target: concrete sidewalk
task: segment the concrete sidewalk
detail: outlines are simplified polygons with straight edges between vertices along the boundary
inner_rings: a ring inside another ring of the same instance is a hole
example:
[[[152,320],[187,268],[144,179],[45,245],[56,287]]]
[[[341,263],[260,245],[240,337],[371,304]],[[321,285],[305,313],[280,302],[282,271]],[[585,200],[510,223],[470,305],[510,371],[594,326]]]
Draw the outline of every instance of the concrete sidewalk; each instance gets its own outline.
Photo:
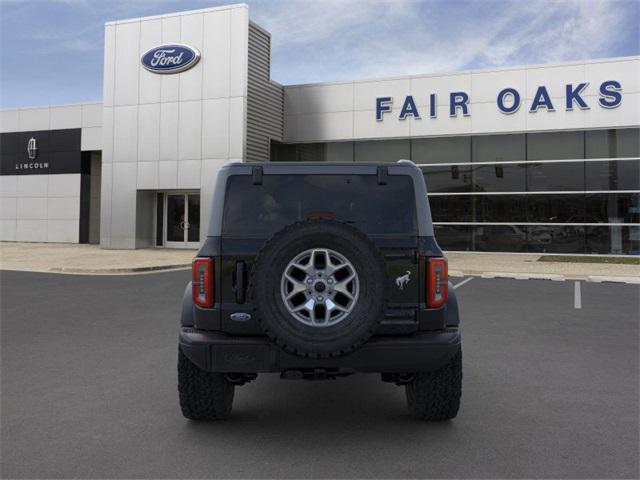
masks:
[[[196,250],[171,249],[154,248],[131,250],[114,250],[102,249],[95,245],[39,243],[0,242],[0,269],[25,271],[102,274],[111,274],[145,272],[189,267],[192,259],[196,255]]]
[[[627,283],[640,283],[640,265],[596,263],[550,262],[539,262],[540,254],[503,254],[468,252],[460,253],[449,252],[445,254],[449,261],[449,268],[450,276],[481,276],[487,278],[495,278],[499,277],[529,279],[570,280],[584,280],[596,282],[603,281],[615,281]]]
[[[106,250],[93,245],[0,242],[0,269],[43,272],[81,273],[92,274],[111,274],[134,273],[183,268],[188,268],[196,250],[168,249]],[[471,276],[525,278],[537,278],[555,280],[579,279],[593,281],[622,281],[628,283],[640,283],[640,265],[601,264],[597,263],[538,262],[539,254],[504,254],[458,253],[449,252],[447,256],[449,260],[449,270],[452,277]]]

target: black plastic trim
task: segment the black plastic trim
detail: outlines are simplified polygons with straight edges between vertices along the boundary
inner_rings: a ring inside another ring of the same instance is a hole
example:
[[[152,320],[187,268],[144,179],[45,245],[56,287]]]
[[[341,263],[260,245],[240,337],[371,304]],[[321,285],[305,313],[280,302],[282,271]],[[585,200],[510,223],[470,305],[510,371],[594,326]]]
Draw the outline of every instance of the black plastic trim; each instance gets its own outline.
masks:
[[[461,335],[459,329],[455,328],[405,337],[388,337],[374,338],[355,351],[343,356],[323,359],[315,359],[303,357],[284,351],[265,337],[238,337],[203,331],[187,327],[181,329],[179,341],[180,347],[185,355],[200,368],[207,371],[255,373],[266,372],[282,372],[288,370],[334,369],[361,372],[411,372],[436,370],[445,365],[459,350],[461,343]]]

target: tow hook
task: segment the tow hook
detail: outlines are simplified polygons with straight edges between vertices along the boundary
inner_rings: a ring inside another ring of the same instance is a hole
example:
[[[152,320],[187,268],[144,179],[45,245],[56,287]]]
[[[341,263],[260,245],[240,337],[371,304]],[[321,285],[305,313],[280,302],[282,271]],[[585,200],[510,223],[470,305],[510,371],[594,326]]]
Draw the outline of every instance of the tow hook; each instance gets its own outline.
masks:
[[[257,378],[257,373],[225,373],[225,377],[227,381],[235,385],[240,386],[245,384]]]
[[[398,386],[401,386],[409,384],[413,381],[415,377],[415,373],[382,373],[381,376],[383,382],[393,383]]]

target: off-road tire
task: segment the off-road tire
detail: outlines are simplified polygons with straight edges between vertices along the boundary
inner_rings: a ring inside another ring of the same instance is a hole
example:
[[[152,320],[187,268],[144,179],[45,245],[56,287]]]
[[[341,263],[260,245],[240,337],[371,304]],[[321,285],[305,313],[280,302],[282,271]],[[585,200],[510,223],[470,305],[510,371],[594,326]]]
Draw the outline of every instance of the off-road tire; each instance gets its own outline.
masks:
[[[421,372],[416,374],[414,380],[406,385],[406,394],[409,411],[416,419],[431,421],[443,421],[455,418],[459,410],[462,386],[462,352],[460,349],[456,354],[443,368],[433,372]]]
[[[178,386],[180,405],[183,416],[192,420],[218,420],[227,418],[231,414],[235,386],[227,380],[222,373],[215,373],[202,370],[190,361],[179,348],[178,363]]]
[[[304,357],[317,358],[336,357],[352,351],[369,339],[383,317],[386,277],[384,258],[374,244],[360,231],[346,223],[328,219],[315,219],[295,223],[285,228],[273,236],[258,255],[251,277],[250,291],[257,318],[264,332],[276,343],[285,350]],[[338,323],[322,328],[306,325],[294,318],[287,310],[281,297],[281,277],[288,263],[298,254],[312,248],[328,248],[338,252],[350,261],[358,274],[360,293],[356,304],[348,316]]]

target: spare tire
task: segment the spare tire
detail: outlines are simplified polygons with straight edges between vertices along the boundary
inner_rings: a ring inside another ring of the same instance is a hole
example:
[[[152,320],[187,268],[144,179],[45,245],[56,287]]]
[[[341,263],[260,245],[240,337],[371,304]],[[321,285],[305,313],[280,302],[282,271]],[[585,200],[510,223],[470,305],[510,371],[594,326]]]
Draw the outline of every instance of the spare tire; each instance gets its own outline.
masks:
[[[258,256],[252,273],[251,292],[258,320],[266,334],[282,348],[299,355],[313,358],[336,356],[352,351],[368,339],[383,317],[384,295],[386,275],[382,255],[372,242],[357,229],[345,223],[326,219],[316,219],[293,224],[276,234],[265,246]]]

